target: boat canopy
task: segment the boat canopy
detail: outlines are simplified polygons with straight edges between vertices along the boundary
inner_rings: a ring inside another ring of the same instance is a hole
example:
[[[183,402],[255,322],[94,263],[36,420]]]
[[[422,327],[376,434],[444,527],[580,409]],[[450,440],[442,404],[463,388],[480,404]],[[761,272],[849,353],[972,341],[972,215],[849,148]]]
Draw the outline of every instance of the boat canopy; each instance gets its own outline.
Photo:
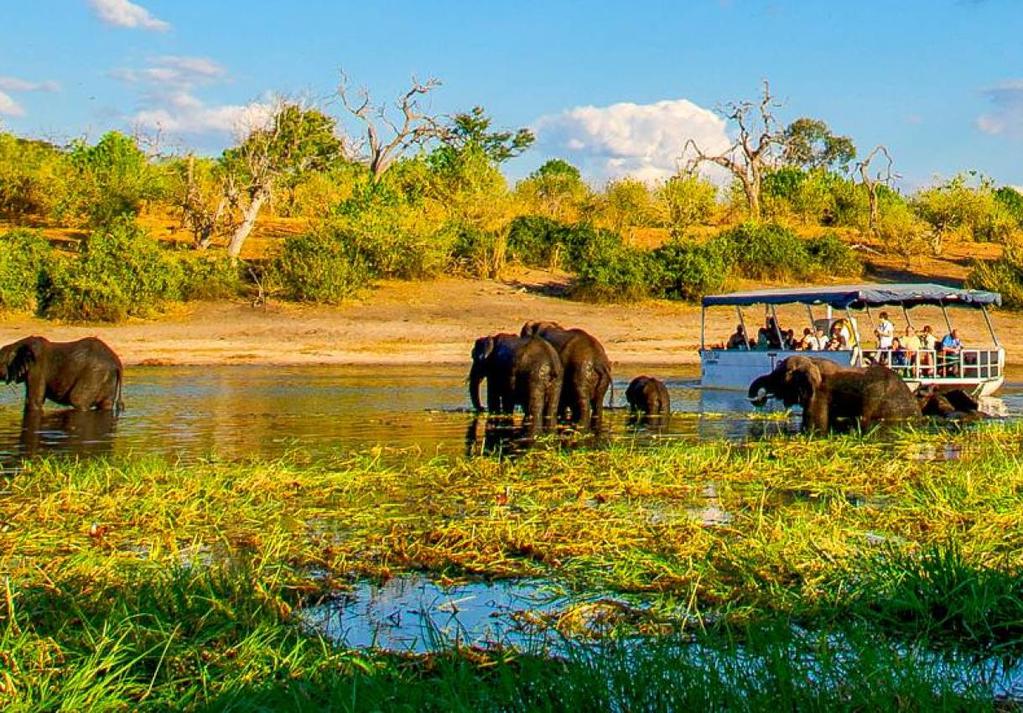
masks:
[[[704,296],[702,301],[703,307],[729,305],[746,306],[760,304],[790,304],[827,305],[838,309],[871,307],[884,305],[911,307],[922,305],[955,305],[979,309],[989,305],[1001,305],[1001,295],[995,292],[961,289],[930,283],[892,283],[886,284],[838,285],[785,289],[772,289]]]

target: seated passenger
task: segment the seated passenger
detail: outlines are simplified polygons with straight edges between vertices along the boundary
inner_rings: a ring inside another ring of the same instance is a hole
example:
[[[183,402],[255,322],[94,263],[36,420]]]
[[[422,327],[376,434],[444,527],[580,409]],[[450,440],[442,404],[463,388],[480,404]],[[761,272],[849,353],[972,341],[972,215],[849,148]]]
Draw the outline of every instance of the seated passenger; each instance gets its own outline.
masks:
[[[908,366],[908,360],[906,351],[901,343],[901,341],[898,337],[894,337],[890,345],[892,360],[892,368],[900,372],[904,370],[898,368]]]
[[[797,349],[807,351],[816,350],[818,345],[817,346],[816,338],[810,328],[804,328],[803,335],[797,345]]]
[[[850,333],[844,319],[835,321],[832,325],[831,332],[831,337],[832,341],[837,340],[839,344],[839,349],[845,350],[850,348]]]
[[[771,340],[768,333],[768,329],[765,327],[761,327],[758,331],[756,345],[756,350],[767,350],[771,348]]]
[[[774,349],[781,349],[783,345],[781,334],[782,334],[774,318],[773,317],[769,317],[766,322],[765,329],[769,348]]]
[[[933,375],[935,362],[935,352],[937,348],[938,341],[934,334],[930,325],[925,325],[920,336],[921,353],[919,359],[921,367],[921,373],[928,375]]]
[[[915,333],[915,329],[911,326],[906,326],[905,335],[900,341],[905,354],[907,366],[915,366],[918,362],[919,358],[918,354],[921,348],[921,342]]]
[[[796,341],[794,332],[791,328],[783,333],[784,342],[783,346],[785,350],[796,350]]]
[[[726,345],[726,349],[744,349],[748,347],[748,341],[744,327],[741,323],[736,327],[736,331],[729,338]]]

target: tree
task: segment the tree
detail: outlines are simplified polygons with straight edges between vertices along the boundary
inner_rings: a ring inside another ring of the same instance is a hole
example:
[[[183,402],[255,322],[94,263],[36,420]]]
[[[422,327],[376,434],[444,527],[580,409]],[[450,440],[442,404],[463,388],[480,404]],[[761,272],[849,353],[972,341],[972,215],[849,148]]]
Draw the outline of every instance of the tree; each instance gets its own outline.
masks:
[[[75,195],[71,200],[78,205],[78,213],[85,214],[93,225],[104,225],[123,215],[138,215],[145,200],[158,197],[161,189],[159,179],[136,140],[117,131],[109,131],[95,145],[90,146],[83,140],[73,141],[70,151],[70,160],[76,176]]]
[[[516,192],[527,204],[531,212],[540,214],[559,221],[571,221],[576,219],[580,208],[590,196],[590,190],[581,177],[580,171],[576,167],[561,159],[551,159],[546,162],[516,186]]]
[[[626,226],[647,226],[656,223],[656,211],[648,186],[642,181],[630,178],[622,178],[609,182],[605,189],[600,211],[603,215],[606,224],[612,231],[620,233]]]
[[[436,118],[424,112],[420,106],[420,99],[427,95],[441,83],[433,77],[422,84],[413,78],[411,87],[397,99],[395,107],[402,117],[398,122],[391,118],[387,104],[373,105],[368,90],[360,90],[358,101],[352,101],[349,95],[347,76],[342,72],[337,92],[345,109],[364,124],[365,136],[362,159],[369,169],[374,184],[379,183],[381,177],[396,159],[404,155],[409,148],[422,146],[441,135],[443,131]]]
[[[212,159],[198,159],[190,153],[183,161],[175,161],[172,168],[178,183],[172,193],[172,199],[181,213],[181,225],[192,234],[194,247],[199,250],[205,250],[211,245],[217,233],[221,231],[228,216],[228,208],[238,199],[229,175],[225,175],[223,163]]]
[[[668,230],[673,237],[681,237],[689,227],[707,219],[715,209],[717,191],[712,183],[695,175],[673,176],[658,187],[655,194],[660,204]]]
[[[818,169],[847,170],[849,163],[855,158],[856,150],[853,142],[849,137],[833,135],[825,121],[804,117],[795,120],[787,126],[784,132],[784,142],[783,157],[786,163],[812,171]]]
[[[527,128],[521,128],[514,132],[490,131],[492,119],[486,115],[483,106],[477,106],[468,112],[455,114],[448,125],[441,128],[439,134],[442,144],[441,149],[446,148],[459,152],[464,150],[469,146],[478,146],[491,162],[500,164],[520,154],[531,146],[535,140],[534,134]]]
[[[740,184],[746,199],[749,217],[755,221],[761,218],[761,187],[765,170],[769,168],[776,153],[785,144],[785,133],[778,128],[771,109],[776,106],[771,95],[768,82],[764,80],[762,97],[758,102],[744,101],[728,103],[725,108],[725,117],[737,126],[737,137],[731,146],[722,153],[711,155],[704,152],[693,138],[688,138],[684,145],[682,155],[692,154],[688,160],[685,173],[693,172],[700,164],[708,162],[721,166],[731,173]]]
[[[309,171],[324,170],[334,161],[345,156],[344,144],[335,133],[335,120],[315,109],[306,109],[295,103],[280,103],[267,125],[254,127],[239,145],[225,152],[222,159],[227,169],[228,178],[225,187],[242,209],[242,220],[233,233],[228,248],[228,253],[232,258],[236,258],[254,225],[262,206],[272,194],[275,185],[295,180]]]
[[[856,170],[860,173],[861,183],[867,191],[869,207],[868,230],[877,237],[879,226],[879,210],[878,191],[879,185],[890,186],[895,175],[892,171],[893,161],[890,154],[884,145],[878,145],[861,161],[856,164]],[[882,155],[886,160],[886,167],[872,178],[870,174],[870,166],[872,162],[878,155]]]

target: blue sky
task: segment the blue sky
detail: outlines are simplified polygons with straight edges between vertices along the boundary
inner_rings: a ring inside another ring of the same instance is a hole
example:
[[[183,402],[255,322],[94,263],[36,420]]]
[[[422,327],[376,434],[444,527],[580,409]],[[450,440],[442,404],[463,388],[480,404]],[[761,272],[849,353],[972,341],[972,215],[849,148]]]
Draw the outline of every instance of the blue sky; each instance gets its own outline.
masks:
[[[268,2],[260,0],[38,0],[8,3],[0,29],[0,125],[15,133],[65,140],[83,134],[93,139],[109,128],[160,127],[165,146],[215,151],[231,141],[232,127],[276,92],[329,103],[340,68],[377,98],[393,97],[413,76],[439,78],[444,83],[431,98],[431,108],[444,114],[482,104],[502,127],[534,126],[540,134],[537,147],[508,168],[520,176],[549,156],[573,160],[595,183],[626,172],[654,179],[669,173],[688,135],[711,147],[727,142],[726,129],[711,113],[726,100],[755,97],[764,78],[784,104],[777,114],[786,121],[803,115],[824,118],[836,132],[850,135],[865,153],[878,142],[888,145],[908,189],[972,168],[1004,184],[1023,185],[1023,4],[1017,0],[912,0],[844,3],[783,0],[694,0],[690,2],[473,2],[454,0],[427,2]]]

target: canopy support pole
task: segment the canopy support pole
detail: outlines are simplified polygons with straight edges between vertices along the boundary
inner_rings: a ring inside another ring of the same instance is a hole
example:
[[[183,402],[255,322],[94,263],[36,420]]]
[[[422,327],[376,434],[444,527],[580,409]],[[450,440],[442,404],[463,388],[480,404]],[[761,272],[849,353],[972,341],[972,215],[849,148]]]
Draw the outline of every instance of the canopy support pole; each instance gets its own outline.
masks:
[[[988,328],[994,344],[997,348],[1001,348],[1000,342],[994,329],[989,315],[985,305],[981,305],[981,310]]]
[[[778,340],[779,348],[784,350],[785,346],[783,337],[778,324],[778,319],[776,314],[775,305],[771,303],[770,308],[770,312],[772,319],[776,336]]]
[[[815,320],[811,304],[805,304],[806,308],[809,318],[809,325],[813,333],[815,334]]]
[[[736,304],[736,312],[740,321],[742,328],[743,334],[745,335],[744,344],[745,349],[748,351],[750,350],[749,339],[750,339],[748,330],[746,326],[743,314],[740,306]]]
[[[906,320],[909,327],[913,327],[915,331],[915,327],[912,322],[911,318],[907,309],[906,309],[904,301],[900,303],[901,307]]]
[[[948,313],[943,301],[939,301],[939,303],[948,331],[947,333],[950,334],[953,329]]]

